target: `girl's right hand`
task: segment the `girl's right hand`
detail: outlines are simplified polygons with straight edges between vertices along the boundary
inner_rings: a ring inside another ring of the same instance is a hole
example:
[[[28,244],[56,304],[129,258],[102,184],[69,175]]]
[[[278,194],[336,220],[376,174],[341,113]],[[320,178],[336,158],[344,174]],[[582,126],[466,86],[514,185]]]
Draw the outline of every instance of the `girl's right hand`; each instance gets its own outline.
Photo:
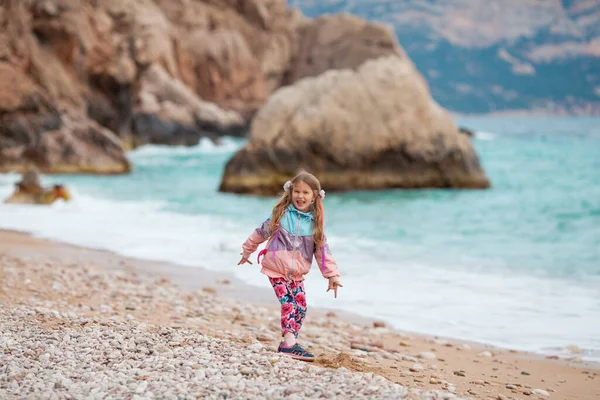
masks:
[[[248,258],[242,256],[241,260],[239,261],[237,265],[241,265],[245,263],[253,264],[252,263]]]

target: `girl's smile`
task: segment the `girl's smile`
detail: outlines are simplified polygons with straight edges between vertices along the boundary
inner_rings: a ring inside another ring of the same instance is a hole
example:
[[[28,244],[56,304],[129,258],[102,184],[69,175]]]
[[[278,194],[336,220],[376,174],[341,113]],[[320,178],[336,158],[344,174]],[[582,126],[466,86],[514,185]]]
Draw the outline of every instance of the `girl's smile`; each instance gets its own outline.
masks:
[[[300,211],[304,212],[308,212],[311,207],[313,201],[315,196],[313,191],[309,185],[302,181],[298,181],[293,185],[292,192],[292,202],[295,208]]]

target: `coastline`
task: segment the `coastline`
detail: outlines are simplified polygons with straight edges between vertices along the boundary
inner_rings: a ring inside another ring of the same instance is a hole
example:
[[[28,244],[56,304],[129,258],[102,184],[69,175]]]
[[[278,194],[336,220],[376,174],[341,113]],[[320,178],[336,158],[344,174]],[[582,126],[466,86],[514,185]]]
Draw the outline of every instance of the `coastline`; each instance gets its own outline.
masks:
[[[440,390],[474,398],[547,398],[540,390],[555,398],[574,399],[600,397],[600,364],[584,361],[576,357],[569,360],[544,357],[538,354],[501,349],[483,344],[392,330],[370,319],[356,315],[312,307],[309,311],[300,341],[310,347],[317,357],[314,365],[330,368],[343,367],[351,371],[373,373],[408,388],[423,390]],[[104,303],[94,305],[81,301],[77,309],[86,316],[128,318],[150,324],[182,327],[225,340],[244,343],[255,341],[263,343],[268,351],[275,351],[278,340],[278,307],[273,294],[268,290],[248,286],[229,274],[159,262],[127,258],[108,251],[90,249],[33,237],[25,233],[0,230],[0,254],[3,260],[0,271],[6,280],[6,265],[19,262],[31,276],[29,285],[35,285],[36,300],[43,299],[57,309],[67,306],[57,298],[52,285],[35,282],[35,269],[28,271],[30,267],[43,264],[61,268],[85,269],[90,268],[112,274],[124,274],[139,283],[150,282],[168,286],[187,304],[194,295],[209,296],[215,307],[210,312],[210,324],[187,310],[185,315],[168,312],[136,306],[124,309],[118,305],[134,299],[118,297],[117,303],[104,293],[97,294]],[[22,283],[0,290],[0,301],[8,306],[31,303],[29,288]]]

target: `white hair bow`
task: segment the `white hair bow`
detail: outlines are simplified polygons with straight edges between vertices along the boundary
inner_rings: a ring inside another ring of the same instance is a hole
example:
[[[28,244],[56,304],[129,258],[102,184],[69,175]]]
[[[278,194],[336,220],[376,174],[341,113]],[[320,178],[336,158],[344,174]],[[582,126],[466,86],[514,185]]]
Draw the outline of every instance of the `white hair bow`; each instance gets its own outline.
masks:
[[[320,190],[319,195],[321,199],[324,199],[326,194],[327,193],[323,190]]]

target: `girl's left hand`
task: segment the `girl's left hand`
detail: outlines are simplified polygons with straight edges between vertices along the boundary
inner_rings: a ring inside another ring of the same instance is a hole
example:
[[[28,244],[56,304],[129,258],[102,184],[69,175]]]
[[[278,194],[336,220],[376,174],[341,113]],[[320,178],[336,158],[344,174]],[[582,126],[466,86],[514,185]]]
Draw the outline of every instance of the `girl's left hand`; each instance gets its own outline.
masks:
[[[328,278],[329,282],[328,284],[328,288],[326,292],[329,292],[330,290],[334,290],[334,298],[337,298],[337,293],[338,287],[343,287],[343,285],[339,282],[339,278],[337,277],[331,277],[333,278]]]

